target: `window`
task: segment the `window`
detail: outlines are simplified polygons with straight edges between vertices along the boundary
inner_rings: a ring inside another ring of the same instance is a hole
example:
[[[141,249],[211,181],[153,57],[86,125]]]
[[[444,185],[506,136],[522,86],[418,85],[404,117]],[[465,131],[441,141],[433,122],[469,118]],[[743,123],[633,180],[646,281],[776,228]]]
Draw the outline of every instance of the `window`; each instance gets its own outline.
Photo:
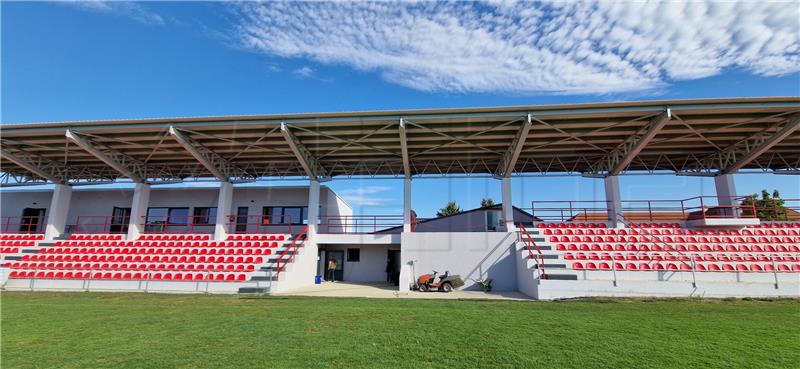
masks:
[[[263,215],[262,224],[267,225],[273,224],[277,225],[286,224],[306,224],[307,222],[308,212],[307,207],[264,207],[262,214]]]
[[[358,248],[348,248],[347,251],[347,261],[350,262],[359,262],[360,260],[360,249]]]
[[[148,208],[147,215],[147,224],[160,223],[164,223],[165,219],[169,225],[187,225],[189,216],[189,208]]]
[[[205,225],[216,224],[217,207],[198,207],[194,208],[194,212],[193,223],[196,225]]]

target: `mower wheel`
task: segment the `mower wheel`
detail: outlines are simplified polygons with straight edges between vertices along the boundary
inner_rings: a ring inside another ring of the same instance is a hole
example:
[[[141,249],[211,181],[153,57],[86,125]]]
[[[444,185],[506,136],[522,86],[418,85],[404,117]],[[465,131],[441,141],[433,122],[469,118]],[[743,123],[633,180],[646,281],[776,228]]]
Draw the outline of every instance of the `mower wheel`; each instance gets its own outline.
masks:
[[[420,284],[418,288],[420,292],[428,292],[429,288],[426,284],[422,284],[421,286]]]
[[[451,284],[449,283],[445,283],[440,286],[440,291],[448,293],[453,291],[453,288]]]

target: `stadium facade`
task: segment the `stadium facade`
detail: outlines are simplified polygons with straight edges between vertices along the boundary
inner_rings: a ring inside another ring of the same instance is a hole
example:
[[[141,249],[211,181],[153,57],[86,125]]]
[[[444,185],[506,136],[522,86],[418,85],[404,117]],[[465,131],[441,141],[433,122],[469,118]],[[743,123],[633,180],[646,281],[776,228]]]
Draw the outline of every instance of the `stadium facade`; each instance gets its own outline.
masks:
[[[6,289],[26,289],[280,293],[312,284],[330,256],[340,261],[336,278],[355,281],[383,280],[396,271],[400,291],[406,291],[415,275],[431,270],[448,271],[465,276],[468,289],[478,288],[476,280],[491,278],[497,291],[518,291],[539,299],[592,296],[800,296],[800,220],[796,199],[781,207],[764,208],[737,193],[733,176],[744,171],[796,176],[800,170],[800,97],[767,97],[485,108],[67,122],[4,125],[2,135],[2,270]],[[410,190],[412,180],[484,176],[495,177],[502,192],[502,205],[437,222],[451,225],[440,229],[414,216]],[[578,175],[604,182],[605,202],[542,201],[514,209],[511,182],[514,176]],[[360,216],[321,182],[362,178],[395,178],[404,180],[403,211],[398,214]],[[620,174],[713,176],[717,194],[673,201],[623,200],[619,193]],[[308,180],[308,187],[290,188],[254,185],[283,179]],[[169,187],[194,181],[218,183],[218,189]],[[52,185],[48,191],[30,191],[14,187]],[[113,184],[115,189],[91,188],[99,184]]]

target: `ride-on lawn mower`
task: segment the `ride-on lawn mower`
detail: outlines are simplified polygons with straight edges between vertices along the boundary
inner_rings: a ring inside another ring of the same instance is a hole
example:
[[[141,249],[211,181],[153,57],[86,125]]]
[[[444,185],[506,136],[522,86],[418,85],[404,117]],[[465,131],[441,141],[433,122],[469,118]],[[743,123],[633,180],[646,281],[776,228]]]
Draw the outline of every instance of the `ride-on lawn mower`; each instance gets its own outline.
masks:
[[[450,275],[448,270],[443,275],[439,276],[438,283],[436,279],[438,272],[434,271],[432,272],[434,273],[421,275],[417,280],[416,287],[419,291],[424,292],[432,291],[449,292],[453,291],[453,289],[463,286],[464,282],[459,275]]]

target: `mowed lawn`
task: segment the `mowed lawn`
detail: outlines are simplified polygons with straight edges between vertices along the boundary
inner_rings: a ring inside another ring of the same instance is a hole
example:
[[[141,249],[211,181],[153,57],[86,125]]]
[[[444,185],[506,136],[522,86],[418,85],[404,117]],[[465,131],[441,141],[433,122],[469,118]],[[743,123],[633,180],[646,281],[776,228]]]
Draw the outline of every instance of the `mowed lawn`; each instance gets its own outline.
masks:
[[[346,299],[342,298],[250,298],[234,296],[74,293],[30,293],[2,292],[1,367],[8,368],[342,368],[664,368],[800,368],[800,303],[796,300],[596,300],[544,302]]]

